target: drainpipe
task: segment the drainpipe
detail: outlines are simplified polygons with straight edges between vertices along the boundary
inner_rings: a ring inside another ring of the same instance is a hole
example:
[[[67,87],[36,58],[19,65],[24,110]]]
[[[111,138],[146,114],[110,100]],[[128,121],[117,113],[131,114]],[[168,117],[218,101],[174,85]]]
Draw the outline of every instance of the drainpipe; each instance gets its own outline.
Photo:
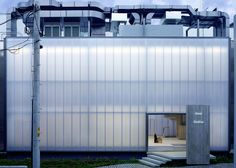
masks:
[[[190,27],[186,30],[186,37],[188,37],[188,33],[191,28],[192,30],[192,26]]]
[[[88,7],[88,36],[91,37],[91,21],[90,10],[90,6],[91,2],[89,2]]]
[[[221,37],[229,37],[229,30],[230,26],[229,19],[229,15],[227,13],[223,12],[222,13],[222,14],[224,17],[225,18],[222,24],[223,24],[223,36]]]
[[[186,31],[186,37],[188,37],[188,33],[190,29],[191,30],[193,28],[195,24],[191,25]]]
[[[198,18],[197,20],[197,37],[199,37],[200,33],[199,29],[200,27],[200,22]],[[194,26],[196,23],[195,23],[189,27],[186,31],[186,37],[188,37],[188,33],[190,29],[191,30]]]

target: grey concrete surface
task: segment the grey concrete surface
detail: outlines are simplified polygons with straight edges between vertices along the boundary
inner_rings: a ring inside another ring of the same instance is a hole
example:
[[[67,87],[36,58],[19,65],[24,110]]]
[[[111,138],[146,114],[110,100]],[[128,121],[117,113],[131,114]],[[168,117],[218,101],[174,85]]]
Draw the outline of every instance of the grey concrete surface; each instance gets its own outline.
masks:
[[[186,140],[187,158],[187,163],[190,164],[209,164],[210,162],[210,115],[209,110],[210,112],[210,106],[204,105],[188,105],[187,108],[187,114],[186,112],[187,118],[187,133],[186,131],[187,136]]]
[[[119,165],[114,165],[99,167],[100,168],[150,168],[150,167],[140,164],[117,164]]]
[[[27,166],[0,166],[0,168],[27,168]]]
[[[224,163],[222,164],[218,164],[206,165],[196,166],[192,166],[178,167],[179,168],[233,168],[233,163]],[[165,168],[169,168],[167,167],[162,167]],[[170,168],[175,168],[173,167],[172,167]]]
[[[233,168],[233,163],[222,163],[222,164],[206,165],[197,166],[193,166],[177,167],[170,167],[173,168]],[[149,167],[144,165],[138,164],[118,164],[120,165],[115,165],[100,167],[98,168],[149,168]],[[167,167],[161,167],[164,168],[169,168]]]

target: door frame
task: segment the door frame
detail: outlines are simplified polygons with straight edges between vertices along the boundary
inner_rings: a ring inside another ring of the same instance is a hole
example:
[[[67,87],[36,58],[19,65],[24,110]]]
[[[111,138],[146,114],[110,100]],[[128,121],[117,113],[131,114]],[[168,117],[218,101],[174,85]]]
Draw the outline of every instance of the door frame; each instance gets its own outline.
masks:
[[[181,113],[175,113],[168,112],[164,113],[146,113],[146,131],[145,135],[146,147],[146,152],[148,152],[148,138],[149,124],[149,116],[152,115],[186,115],[186,113],[185,112]],[[186,128],[187,130],[187,126],[186,124]],[[186,138],[186,142],[187,144],[187,140]]]

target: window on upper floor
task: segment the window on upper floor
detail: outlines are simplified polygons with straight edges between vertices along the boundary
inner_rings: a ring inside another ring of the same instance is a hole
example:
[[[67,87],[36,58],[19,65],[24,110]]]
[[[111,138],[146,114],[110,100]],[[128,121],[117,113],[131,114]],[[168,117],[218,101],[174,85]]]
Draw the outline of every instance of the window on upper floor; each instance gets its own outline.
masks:
[[[68,26],[65,26],[64,32],[64,36],[67,37],[79,37],[79,26],[72,26],[66,25]]]
[[[51,25],[47,25],[46,27],[45,25],[44,32],[45,32],[44,35],[46,37],[59,37],[60,35],[60,27],[59,26]]]
[[[59,37],[60,35],[60,31],[59,26],[53,26],[52,29],[52,33],[53,37]]]
[[[45,26],[44,33],[45,31],[44,35],[47,37],[51,37],[51,27],[47,26]]]

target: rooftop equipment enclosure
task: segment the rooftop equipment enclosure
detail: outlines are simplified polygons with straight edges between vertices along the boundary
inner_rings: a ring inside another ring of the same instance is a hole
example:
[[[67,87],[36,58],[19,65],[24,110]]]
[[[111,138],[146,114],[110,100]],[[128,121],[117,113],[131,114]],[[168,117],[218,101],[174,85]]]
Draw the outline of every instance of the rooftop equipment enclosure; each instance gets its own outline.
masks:
[[[210,105],[210,142],[211,150],[228,150],[228,121],[229,57],[229,39],[217,38],[119,38],[43,38],[42,42],[43,48],[41,52],[41,147],[42,151],[146,151],[146,113],[186,113],[186,105]],[[7,151],[30,151],[31,124],[32,66],[33,60],[31,46],[29,45],[15,53],[6,52],[7,70]],[[6,38],[6,48],[25,40],[19,38]]]

